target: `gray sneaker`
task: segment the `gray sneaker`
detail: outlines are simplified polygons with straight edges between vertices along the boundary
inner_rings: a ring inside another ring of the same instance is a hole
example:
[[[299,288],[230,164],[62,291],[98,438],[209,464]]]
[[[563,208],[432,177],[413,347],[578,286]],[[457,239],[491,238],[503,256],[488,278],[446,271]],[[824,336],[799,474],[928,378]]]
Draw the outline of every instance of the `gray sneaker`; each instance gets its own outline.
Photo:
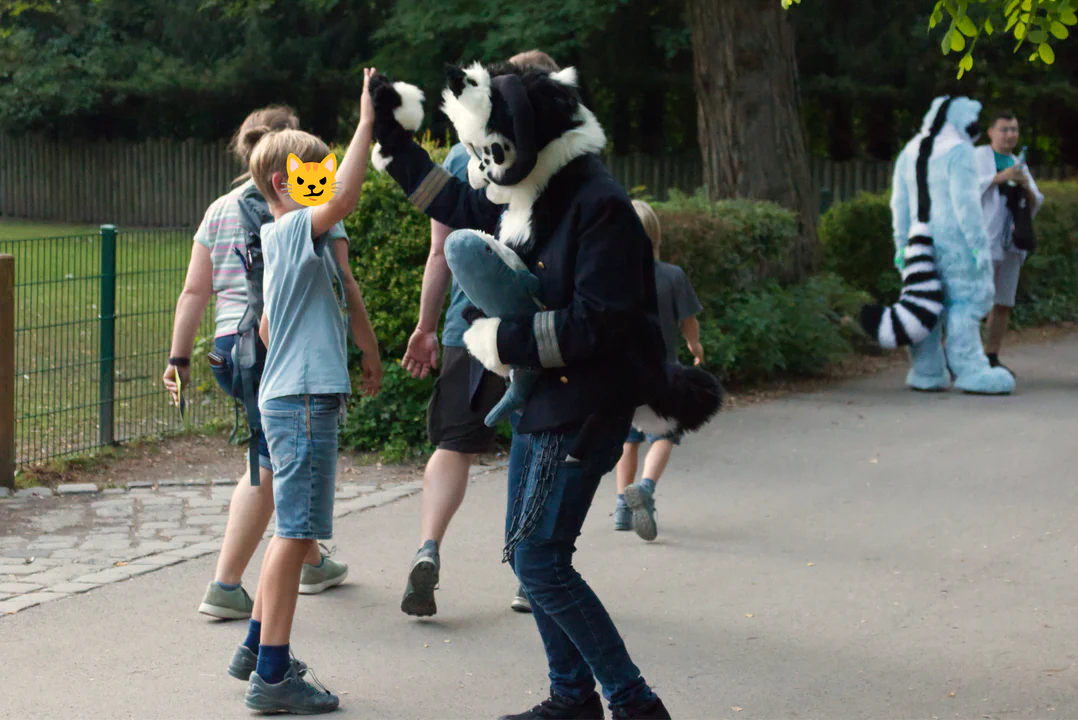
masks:
[[[241,586],[233,590],[227,590],[219,586],[215,581],[211,581],[198,610],[202,614],[221,619],[250,619],[253,608],[253,600]]]
[[[251,674],[244,700],[246,707],[262,713],[276,713],[283,712],[308,715],[326,713],[336,710],[339,706],[339,698],[330,692],[316,680],[317,686],[307,683],[300,675],[294,662],[280,683],[274,684],[266,683],[255,671]]]
[[[302,567],[299,589],[299,594],[318,594],[331,587],[341,584],[348,575],[348,565],[330,559],[336,550],[328,550],[322,545],[321,566],[317,567],[305,563]]]
[[[632,528],[641,538],[647,541],[653,541],[657,536],[657,525],[655,519],[654,497],[637,483],[633,483],[624,489],[623,496],[632,514]]]
[[[240,644],[235,651],[228,669],[228,674],[232,677],[245,681],[249,681],[251,674],[255,671],[257,664],[257,654],[253,653],[246,645]],[[300,677],[305,676],[307,669],[307,665],[298,659],[292,658],[292,665],[296,667],[297,673]]]
[[[416,555],[411,567],[406,588],[401,605],[401,610],[408,615],[421,617],[436,615],[437,609],[433,593],[439,583],[440,560],[436,541],[431,540],[426,542]]]
[[[514,611],[522,613],[531,613],[532,609],[530,601],[521,584],[519,584],[511,604],[511,607]]]
[[[632,529],[632,513],[627,505],[619,502],[616,506],[613,515],[613,527],[615,531],[628,531]]]

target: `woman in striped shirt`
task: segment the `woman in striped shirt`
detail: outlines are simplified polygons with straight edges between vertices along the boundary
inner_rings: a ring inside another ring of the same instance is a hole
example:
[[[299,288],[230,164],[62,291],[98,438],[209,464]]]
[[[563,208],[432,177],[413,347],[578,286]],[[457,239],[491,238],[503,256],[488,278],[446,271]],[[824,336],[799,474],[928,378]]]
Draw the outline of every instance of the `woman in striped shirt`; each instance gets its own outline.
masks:
[[[162,378],[175,403],[179,401],[177,378],[185,384],[189,378],[189,365],[197,330],[210,298],[215,296],[215,354],[220,360],[212,369],[221,387],[232,395],[232,352],[240,320],[247,306],[247,282],[243,264],[236,250],[245,251],[245,234],[240,222],[239,197],[253,185],[249,171],[235,180],[236,187],[210,204],[196,233],[184,286],[177,303],[169,363]],[[242,576],[265,531],[273,510],[273,476],[265,436],[258,430],[260,486],[253,486],[248,480],[249,467],[238,482],[230,502],[229,517],[214,580],[209,585],[198,611],[222,619],[244,619],[250,617],[254,602],[241,585]],[[299,120],[289,107],[272,105],[249,114],[229,145],[242,166],[247,168],[253,148],[262,137],[273,130],[299,129]],[[313,540],[302,572],[300,593],[315,594],[344,580],[348,566],[328,558]],[[347,237],[340,224],[329,231],[344,283],[355,283],[348,261]],[[354,311],[367,313],[362,306]]]

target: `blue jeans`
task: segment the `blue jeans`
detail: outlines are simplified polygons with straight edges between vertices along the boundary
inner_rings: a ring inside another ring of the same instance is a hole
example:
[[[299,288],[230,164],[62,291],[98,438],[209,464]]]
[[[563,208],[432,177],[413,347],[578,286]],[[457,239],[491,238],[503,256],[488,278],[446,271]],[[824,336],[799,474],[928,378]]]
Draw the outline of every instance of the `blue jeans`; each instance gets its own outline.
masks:
[[[587,461],[571,461],[566,459],[579,431],[568,433],[514,434],[510,455],[506,528],[507,543],[514,538],[519,540],[509,557],[513,569],[531,601],[533,613],[546,652],[552,691],[576,702],[582,701],[593,692],[597,678],[612,709],[649,701],[655,697],[631,659],[617,630],[601,602],[571,563],[576,542],[602,476],[616,466],[629,426],[629,418],[602,429],[590,445]]]
[[[260,407],[263,426],[270,448],[274,474],[273,494],[276,511],[276,536],[281,538],[327,540],[332,538],[333,512],[338,444],[338,422],[341,400],[337,395],[295,395],[262,400]]]

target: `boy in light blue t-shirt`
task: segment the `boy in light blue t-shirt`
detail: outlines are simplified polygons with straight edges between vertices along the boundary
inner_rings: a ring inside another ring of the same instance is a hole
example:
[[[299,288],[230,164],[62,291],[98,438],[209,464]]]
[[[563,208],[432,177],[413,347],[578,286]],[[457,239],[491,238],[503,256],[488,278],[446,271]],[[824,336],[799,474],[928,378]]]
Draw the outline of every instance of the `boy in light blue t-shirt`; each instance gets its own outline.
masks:
[[[325,234],[355,208],[366,173],[374,116],[367,86],[373,70],[366,70],[359,125],[336,174],[338,190],[327,202],[309,207],[299,203],[289,192],[314,199],[333,187],[304,177],[317,164],[336,163],[324,141],[297,129],[268,133],[254,149],[250,162],[251,174],[276,220],[262,227],[265,305],[259,332],[268,350],[259,393],[259,408],[273,466],[276,532],[265,554],[247,638],[235,651],[228,674],[248,681],[245,706],[264,713],[281,712],[312,714],[332,711],[340,705],[337,696],[305,681],[306,666],[290,656],[290,636],[303,561],[311,542],[331,538],[337,452],[337,422],[345,397],[351,393],[343,311],[345,304],[337,263],[348,263],[344,245],[336,258]],[[357,286],[347,285],[353,337],[362,351],[364,393],[377,393],[382,373],[377,344]]]

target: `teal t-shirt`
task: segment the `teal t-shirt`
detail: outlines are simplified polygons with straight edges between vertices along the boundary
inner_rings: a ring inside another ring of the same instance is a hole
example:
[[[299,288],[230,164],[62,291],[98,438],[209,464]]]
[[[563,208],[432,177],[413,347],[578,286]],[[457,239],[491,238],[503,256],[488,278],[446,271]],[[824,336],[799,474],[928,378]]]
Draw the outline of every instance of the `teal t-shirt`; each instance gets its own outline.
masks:
[[[451,286],[450,302],[447,312],[442,335],[442,345],[449,347],[466,347],[462,336],[469,327],[462,314],[463,310],[472,305],[454,277]],[[457,143],[449,152],[444,162],[443,166],[450,174],[467,183],[467,170],[469,159],[469,155],[463,144]]]
[[[347,363],[347,335],[344,311],[346,303],[336,261],[333,255],[331,233],[326,233],[313,242],[311,232],[312,207],[288,212],[277,221],[262,226],[261,234],[264,263],[264,311],[268,319],[270,341],[259,392],[260,408],[266,400],[293,395],[338,395],[352,393]]]
[[[997,172],[1000,172],[1014,165],[1016,160],[1009,154],[1006,155],[998,153],[993,150]]]

